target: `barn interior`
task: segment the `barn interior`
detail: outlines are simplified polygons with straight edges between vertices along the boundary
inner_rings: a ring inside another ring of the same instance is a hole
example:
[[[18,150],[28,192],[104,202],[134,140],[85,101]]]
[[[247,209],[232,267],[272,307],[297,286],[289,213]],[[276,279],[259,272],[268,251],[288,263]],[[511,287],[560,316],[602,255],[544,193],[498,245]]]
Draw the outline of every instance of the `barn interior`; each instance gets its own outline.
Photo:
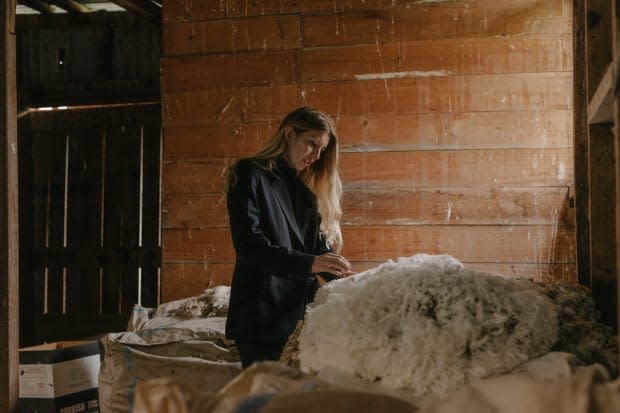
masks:
[[[540,282],[566,281],[588,287],[605,324],[618,331],[617,285],[619,216],[618,111],[619,6],[616,1],[594,0],[268,0],[264,1],[100,0],[10,0],[0,5],[1,84],[0,161],[0,411],[16,412],[18,396],[18,349],[42,343],[95,337],[125,330],[135,304],[150,307],[200,294],[206,289],[230,284],[235,259],[222,192],[224,171],[233,160],[255,153],[274,132],[283,116],[296,106],[315,106],[333,117],[340,136],[340,172],[344,184],[343,219],[344,252],[357,272],[373,269],[387,260],[419,254],[447,254],[476,270]]]

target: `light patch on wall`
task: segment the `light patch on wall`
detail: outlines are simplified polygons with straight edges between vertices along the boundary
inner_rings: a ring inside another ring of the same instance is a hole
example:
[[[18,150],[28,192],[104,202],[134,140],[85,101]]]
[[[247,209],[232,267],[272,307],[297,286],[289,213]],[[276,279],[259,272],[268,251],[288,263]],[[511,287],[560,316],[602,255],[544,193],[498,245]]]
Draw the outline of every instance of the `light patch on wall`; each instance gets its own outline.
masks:
[[[558,172],[559,178],[560,180],[564,180],[566,177],[566,169],[564,163],[560,162],[558,166]]]
[[[397,78],[420,77],[444,77],[452,75],[452,73],[447,71],[404,71],[400,72],[393,72],[377,73],[359,74],[355,75],[355,79],[360,80],[392,79]]]

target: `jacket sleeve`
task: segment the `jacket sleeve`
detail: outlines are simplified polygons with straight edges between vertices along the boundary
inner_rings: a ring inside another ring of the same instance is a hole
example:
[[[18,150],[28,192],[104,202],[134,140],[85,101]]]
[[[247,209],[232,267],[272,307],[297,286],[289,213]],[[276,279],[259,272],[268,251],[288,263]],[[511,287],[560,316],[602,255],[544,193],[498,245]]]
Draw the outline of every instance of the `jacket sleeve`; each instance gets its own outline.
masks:
[[[320,231],[321,218],[319,214],[317,217],[317,225],[316,223],[317,232],[315,244],[317,247],[316,251],[317,255],[321,255],[326,253],[333,252],[332,248],[328,245],[326,240],[324,236]],[[317,274],[325,281],[328,282],[338,279],[338,277],[330,273],[326,272],[321,272]]]
[[[310,276],[311,267],[315,256],[290,248],[275,244],[264,235],[261,220],[266,219],[267,214],[261,212],[258,200],[259,183],[256,168],[247,161],[240,161],[236,167],[237,181],[229,190],[227,199],[232,237],[237,254],[237,259],[247,266],[251,266],[265,272],[269,272],[278,275],[297,275],[305,277]]]

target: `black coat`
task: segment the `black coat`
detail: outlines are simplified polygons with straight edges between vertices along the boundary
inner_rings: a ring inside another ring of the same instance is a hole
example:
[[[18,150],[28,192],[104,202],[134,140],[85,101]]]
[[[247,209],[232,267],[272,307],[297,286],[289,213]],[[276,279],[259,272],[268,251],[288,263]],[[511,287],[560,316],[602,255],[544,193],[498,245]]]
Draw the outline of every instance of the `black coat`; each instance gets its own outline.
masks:
[[[315,256],[329,251],[320,233],[320,217],[318,213],[315,194],[303,187],[307,193],[306,212],[310,218],[306,223],[306,235],[305,240],[295,217],[295,213],[284,179],[277,174],[263,169],[248,160],[240,160],[235,169],[238,181],[228,191],[228,205],[231,233],[236,255],[226,327],[226,336],[235,340],[278,345],[283,345],[299,320],[303,319],[306,305],[312,299],[319,286],[316,276],[311,274],[311,267]]]

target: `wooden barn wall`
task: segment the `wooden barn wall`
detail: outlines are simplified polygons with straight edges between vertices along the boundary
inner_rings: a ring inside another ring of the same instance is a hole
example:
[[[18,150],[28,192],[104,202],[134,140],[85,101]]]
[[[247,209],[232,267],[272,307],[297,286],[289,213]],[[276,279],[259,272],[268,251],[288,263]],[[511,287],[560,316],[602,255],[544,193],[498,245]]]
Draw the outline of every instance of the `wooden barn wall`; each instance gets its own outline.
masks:
[[[479,269],[539,280],[558,279],[576,281],[573,150],[573,55],[572,2],[568,0],[421,1],[383,0],[339,0],[217,1],[165,0],[161,73],[164,145],[162,178],[163,230],[162,301],[199,294],[205,287],[229,283],[234,260],[225,203],[221,202],[222,172],[232,159],[253,154],[275,130],[283,115],[302,104],[318,107],[334,117],[340,134],[341,174],[344,184],[344,253],[359,271],[385,261],[418,253],[449,254]]]

